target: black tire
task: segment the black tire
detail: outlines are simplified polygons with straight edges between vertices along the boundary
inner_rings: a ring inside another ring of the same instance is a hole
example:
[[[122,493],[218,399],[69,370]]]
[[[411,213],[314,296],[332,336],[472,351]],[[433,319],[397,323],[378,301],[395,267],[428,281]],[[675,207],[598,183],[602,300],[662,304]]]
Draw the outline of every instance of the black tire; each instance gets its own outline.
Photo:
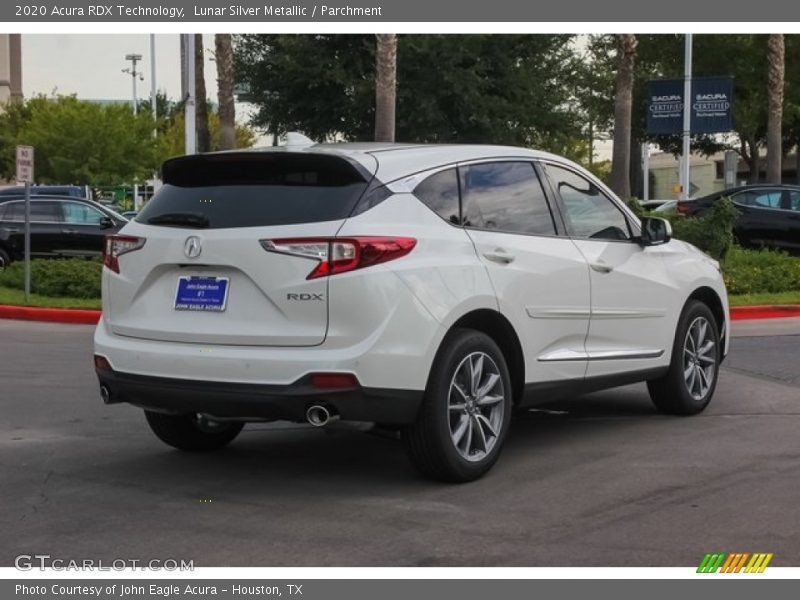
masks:
[[[4,251],[4,250],[0,248],[0,272],[11,263],[10,255]]]
[[[433,363],[423,402],[416,422],[403,430],[402,438],[411,462],[425,477],[446,482],[464,482],[476,480],[485,474],[497,460],[508,433],[512,407],[512,389],[510,376],[503,353],[492,339],[479,331],[457,328],[446,337]],[[491,381],[495,382],[493,387],[485,391],[483,395],[473,393],[476,387],[464,382],[466,372],[481,372],[477,388],[485,387]],[[451,384],[457,384],[460,389],[470,385],[466,397],[453,389],[452,398],[464,398],[462,411],[451,404]],[[453,441],[459,430],[462,434],[463,450]],[[473,434],[476,446],[475,453],[470,450]]]
[[[184,451],[199,452],[215,450],[223,447],[230,443],[239,434],[243,427],[243,423],[237,422],[220,422],[206,421],[193,414],[177,415],[161,413],[145,410],[145,416],[150,427],[159,439],[169,445]]]
[[[721,353],[719,331],[714,315],[707,305],[697,300],[690,300],[684,308],[680,317],[673,346],[669,371],[663,377],[647,382],[650,396],[657,409],[664,414],[681,415],[694,415],[704,410],[713,396],[718,378]],[[684,345],[693,343],[686,338],[689,330],[695,323],[702,324],[703,321],[708,324],[707,331],[708,339],[713,342],[713,348],[709,350],[698,359],[693,359],[691,353],[687,355]],[[713,359],[713,373],[709,376],[705,368],[701,374],[694,365],[704,366],[706,358]],[[692,366],[695,370],[694,377],[699,379],[691,379],[693,374],[685,375]],[[701,394],[704,381],[709,387]],[[690,392],[690,379],[695,393]]]

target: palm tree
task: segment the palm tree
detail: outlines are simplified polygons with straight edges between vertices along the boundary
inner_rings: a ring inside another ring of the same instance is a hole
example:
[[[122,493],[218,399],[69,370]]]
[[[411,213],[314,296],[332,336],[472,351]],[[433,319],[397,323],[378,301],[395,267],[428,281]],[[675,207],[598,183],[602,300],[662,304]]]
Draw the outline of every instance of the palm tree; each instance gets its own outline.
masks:
[[[203,38],[202,34],[195,34],[195,95],[196,116],[195,120],[197,135],[197,153],[208,152],[210,149],[210,137],[208,121],[208,111],[204,73],[204,55]]]
[[[218,93],[220,128],[219,146],[221,150],[235,149],[235,117],[234,94],[234,66],[233,61],[232,38],[231,34],[215,34],[215,55],[218,83]]]
[[[767,154],[766,177],[767,183],[779,184],[782,180],[782,129],[785,69],[785,46],[783,34],[770,34],[768,38],[768,105],[767,134]]]
[[[615,38],[617,54],[617,67],[615,87],[612,168],[610,178],[610,186],[617,195],[627,200],[631,196],[630,177],[631,131],[632,100],[634,77],[634,70],[637,42],[636,36],[632,34],[616,34]]]
[[[388,142],[395,142],[396,87],[397,39],[396,34],[376,34],[376,94],[375,127],[375,141]]]

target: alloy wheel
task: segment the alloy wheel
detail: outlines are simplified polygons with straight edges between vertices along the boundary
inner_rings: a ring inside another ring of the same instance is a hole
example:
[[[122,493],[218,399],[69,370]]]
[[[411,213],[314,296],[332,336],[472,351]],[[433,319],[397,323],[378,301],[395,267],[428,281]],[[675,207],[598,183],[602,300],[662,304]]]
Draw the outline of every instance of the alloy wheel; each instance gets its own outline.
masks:
[[[687,390],[695,400],[701,401],[705,398],[713,384],[716,370],[716,351],[714,338],[712,332],[712,326],[705,317],[698,317],[692,321],[687,331],[684,345],[683,358],[684,378]]]
[[[491,453],[498,440],[501,433],[505,408],[505,392],[499,368],[493,359],[485,352],[473,352],[464,358],[457,367],[451,381],[448,397],[448,416],[451,440],[459,455],[466,460],[472,462],[481,460]]]

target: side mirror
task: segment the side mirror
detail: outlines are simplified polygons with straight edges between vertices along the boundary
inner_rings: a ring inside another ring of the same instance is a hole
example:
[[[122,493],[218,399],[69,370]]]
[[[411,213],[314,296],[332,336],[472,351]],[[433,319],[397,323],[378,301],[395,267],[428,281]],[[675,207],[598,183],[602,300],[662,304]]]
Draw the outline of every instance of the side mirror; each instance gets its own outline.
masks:
[[[642,246],[653,246],[665,244],[672,239],[672,228],[670,223],[665,219],[653,217],[643,217],[641,220],[641,233],[640,242]]]
[[[100,219],[99,224],[102,229],[106,229],[111,228],[115,226],[115,222],[109,217],[105,216]]]

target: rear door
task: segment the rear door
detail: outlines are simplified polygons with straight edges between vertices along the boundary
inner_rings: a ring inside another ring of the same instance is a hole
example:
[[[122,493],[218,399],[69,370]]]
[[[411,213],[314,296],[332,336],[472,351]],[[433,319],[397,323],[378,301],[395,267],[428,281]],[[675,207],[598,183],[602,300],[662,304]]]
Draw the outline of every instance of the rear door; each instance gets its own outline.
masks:
[[[118,334],[156,340],[234,345],[307,346],[323,343],[328,326],[328,278],[310,277],[329,252],[329,239],[335,235],[368,185],[373,173],[338,156],[311,153],[255,152],[181,157],[164,165],[164,186],[120,235],[144,239],[142,248],[119,257],[120,275],[109,273],[110,304],[109,325]],[[223,294],[212,310],[204,310],[200,297],[187,301],[188,295],[206,292],[213,295]]]
[[[758,246],[762,245],[781,246],[783,241],[787,237],[788,221],[786,211],[782,210],[784,194],[781,189],[758,189],[743,191],[733,195],[732,199],[741,213],[737,221],[735,229],[737,237],[745,244]]]
[[[590,305],[589,274],[585,260],[570,239],[560,236],[538,175],[532,161],[510,160],[460,165],[463,222],[480,258],[486,266],[497,296],[500,312],[509,319],[521,338],[525,359],[526,382],[545,382],[583,379],[586,367],[584,344],[589,325]]]

